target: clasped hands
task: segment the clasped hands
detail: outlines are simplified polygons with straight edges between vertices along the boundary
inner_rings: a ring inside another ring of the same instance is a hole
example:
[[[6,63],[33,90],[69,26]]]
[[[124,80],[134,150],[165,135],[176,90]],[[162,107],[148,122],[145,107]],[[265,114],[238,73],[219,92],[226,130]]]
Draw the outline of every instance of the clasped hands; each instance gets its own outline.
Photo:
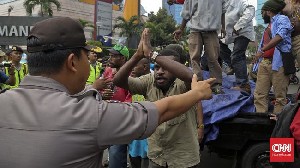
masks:
[[[150,30],[147,28],[145,28],[142,33],[140,42],[139,43],[137,51],[137,55],[141,58],[146,58],[150,59],[152,55],[152,48],[150,40]]]

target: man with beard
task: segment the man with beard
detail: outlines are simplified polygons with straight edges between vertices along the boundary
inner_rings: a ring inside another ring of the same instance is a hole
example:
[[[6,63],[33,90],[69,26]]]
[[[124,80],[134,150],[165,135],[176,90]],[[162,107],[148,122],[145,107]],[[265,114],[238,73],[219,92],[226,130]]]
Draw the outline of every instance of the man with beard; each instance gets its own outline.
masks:
[[[133,94],[141,94],[149,101],[154,101],[162,99],[162,98],[187,92],[191,88],[189,87],[193,74],[191,70],[179,62],[181,57],[179,55],[175,50],[165,49],[160,52],[158,56],[154,54],[150,57],[155,63],[154,74],[149,74],[142,76],[139,78],[132,78],[128,75],[130,72],[140,60],[144,58],[144,55],[148,56],[151,49],[149,34],[148,29],[145,29],[143,33],[141,42],[138,50],[143,49],[145,55],[134,54],[130,60],[122,66],[115,76],[114,81],[116,85],[128,90]],[[197,104],[190,109],[187,113],[167,122],[161,124],[156,130],[151,137],[148,138],[148,156],[150,160],[149,167],[153,168],[174,167],[198,167],[200,160],[199,145],[198,140],[197,127],[204,128],[202,121],[197,121]]]
[[[288,17],[278,13],[285,7],[284,1],[280,0],[269,0],[264,3],[262,10],[262,15],[265,23],[269,23],[268,27],[265,30],[256,55],[255,58],[263,57],[258,69],[256,87],[254,93],[254,102],[257,112],[268,112],[268,97],[271,86],[273,85],[274,93],[276,98],[273,113],[277,114],[281,112],[283,108],[286,103],[286,97],[287,89],[289,82],[289,76],[285,75],[282,61],[282,57],[281,52],[291,52],[291,36],[292,26]]]
[[[117,44],[113,48],[109,49],[109,56],[110,56],[108,61],[109,67],[106,68],[103,74],[103,78],[107,79],[108,80],[112,80],[114,77],[116,73],[126,62],[129,57],[129,51],[126,46],[121,45]],[[120,145],[114,145],[109,148],[109,168],[126,168],[127,166],[127,144],[122,144]],[[104,89],[102,93],[103,97],[103,99],[108,100],[124,102],[131,102],[132,100],[131,94],[130,94],[128,90],[116,86],[112,83],[109,83],[106,89]]]
[[[293,54],[296,58],[298,65],[299,68],[300,64],[300,0],[285,0],[286,6],[283,10],[282,12],[288,16],[293,26],[292,39],[292,48]]]

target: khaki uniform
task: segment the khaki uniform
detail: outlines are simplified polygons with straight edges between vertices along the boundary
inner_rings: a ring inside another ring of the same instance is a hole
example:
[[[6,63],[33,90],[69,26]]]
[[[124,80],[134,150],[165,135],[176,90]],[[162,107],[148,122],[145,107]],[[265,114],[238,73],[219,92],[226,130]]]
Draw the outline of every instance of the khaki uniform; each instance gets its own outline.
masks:
[[[298,67],[300,67],[300,35],[299,35],[292,37],[292,50],[293,54],[296,58],[297,64],[298,62]]]
[[[134,139],[145,138],[155,131],[155,129],[158,124],[158,112],[153,103],[147,102],[141,102],[132,104],[124,103],[110,103],[98,99],[102,98],[95,89],[87,89],[75,95],[69,95],[66,88],[56,81],[48,78],[29,75],[25,77],[18,88],[6,92],[0,95],[1,110],[0,117],[0,168],[22,167],[35,168],[74,167],[98,168],[101,163],[103,150],[112,144],[124,144],[128,143]]]
[[[148,138],[148,156],[150,160],[157,164],[161,166],[166,166],[166,163],[169,168],[178,168],[191,167],[198,164],[200,162],[200,158],[197,128],[197,118],[196,105],[187,112],[173,119],[163,123],[159,125],[155,132]],[[154,101],[159,100],[165,97],[175,95],[181,94],[187,92],[187,89],[184,82],[178,79],[175,80],[168,90],[167,95],[163,95],[162,91],[155,86],[154,81],[154,74],[148,74],[137,78],[129,78],[129,89],[132,94],[139,94],[144,95],[145,99],[149,101]]]

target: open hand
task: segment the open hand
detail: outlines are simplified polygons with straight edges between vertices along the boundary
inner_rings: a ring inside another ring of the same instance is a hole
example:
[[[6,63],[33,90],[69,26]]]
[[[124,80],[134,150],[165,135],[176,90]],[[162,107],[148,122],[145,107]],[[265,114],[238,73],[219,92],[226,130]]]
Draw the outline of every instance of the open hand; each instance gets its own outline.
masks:
[[[196,76],[198,75],[194,74],[192,80],[191,86],[191,90],[195,90],[199,92],[200,95],[201,93],[202,100],[205,99],[210,99],[212,96],[211,84],[216,80],[215,78],[211,78],[203,81],[199,81],[197,82],[198,77]]]
[[[95,80],[93,84],[93,88],[98,89],[96,90],[101,90],[105,88],[106,88],[107,84],[111,83],[112,81],[112,79],[102,78],[98,78],[100,79]]]
[[[180,29],[176,29],[178,30],[174,31],[173,36],[174,36],[174,40],[177,41],[181,38],[182,34],[182,30]]]
[[[8,68],[8,73],[10,74],[14,74],[15,72],[15,68],[14,64],[10,64],[12,65]]]
[[[137,55],[142,58],[144,57],[143,46],[144,37],[143,39],[143,34],[142,32],[141,38],[139,43],[138,48],[136,52]]]

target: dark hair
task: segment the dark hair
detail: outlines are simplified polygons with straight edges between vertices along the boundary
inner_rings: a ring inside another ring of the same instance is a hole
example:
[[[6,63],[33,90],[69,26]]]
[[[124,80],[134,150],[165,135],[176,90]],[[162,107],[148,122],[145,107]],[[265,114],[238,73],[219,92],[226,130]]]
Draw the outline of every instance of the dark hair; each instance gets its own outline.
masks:
[[[68,56],[72,53],[78,57],[80,60],[81,52],[82,48],[77,48],[73,49],[55,50],[50,50],[32,53],[29,53],[27,58],[28,70],[30,75],[38,75],[47,74],[45,75],[55,74],[59,73],[62,67]],[[33,37],[27,40],[27,46],[31,47],[36,46],[41,46],[40,40],[34,37]]]
[[[180,56],[180,63],[185,64],[187,60],[187,54],[184,49],[183,46],[182,46],[178,44],[171,44],[167,45],[165,49],[170,49],[176,51]]]
[[[179,53],[178,53],[175,51],[171,49],[164,49],[160,51],[159,54],[159,55],[164,56],[174,56],[176,59],[176,61],[180,62],[180,57]]]

